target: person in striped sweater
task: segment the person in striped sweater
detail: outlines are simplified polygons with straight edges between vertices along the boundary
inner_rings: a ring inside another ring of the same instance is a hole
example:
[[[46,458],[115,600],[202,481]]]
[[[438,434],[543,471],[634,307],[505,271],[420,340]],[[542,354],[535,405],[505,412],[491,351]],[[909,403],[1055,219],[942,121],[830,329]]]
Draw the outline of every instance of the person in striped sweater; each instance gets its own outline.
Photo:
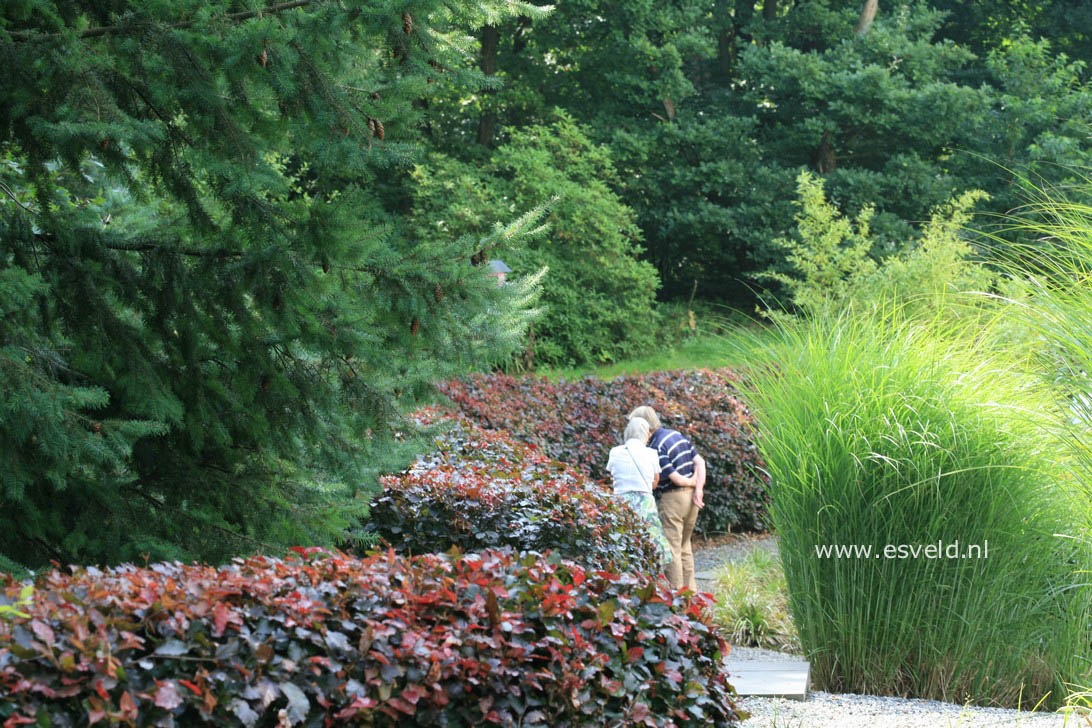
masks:
[[[704,504],[705,464],[689,440],[678,431],[663,427],[655,410],[649,406],[639,406],[628,415],[629,419],[639,418],[647,422],[652,432],[648,446],[658,452],[661,473],[660,480],[654,491],[663,528],[672,552],[672,559],[666,570],[666,575],[673,589],[687,588],[697,591],[691,539],[698,513]]]

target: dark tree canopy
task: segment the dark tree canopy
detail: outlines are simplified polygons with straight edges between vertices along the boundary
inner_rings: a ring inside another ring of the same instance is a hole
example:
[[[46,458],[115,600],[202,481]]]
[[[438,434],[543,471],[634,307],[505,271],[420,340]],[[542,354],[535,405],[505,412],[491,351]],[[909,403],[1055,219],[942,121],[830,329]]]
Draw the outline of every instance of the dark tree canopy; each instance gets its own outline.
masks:
[[[500,131],[494,147],[517,129],[544,122],[560,106],[585,126],[593,140],[607,145],[619,174],[617,192],[636,214],[646,253],[661,277],[661,298],[688,298],[696,281],[699,297],[750,305],[761,287],[754,274],[782,264],[782,252],[769,242],[793,232],[794,179],[802,169],[823,175],[834,201],[852,215],[869,203],[876,207],[877,257],[907,245],[934,205],[975,187],[991,194],[983,210],[1003,213],[1019,203],[1013,184],[1017,174],[1062,183],[1090,161],[1088,126],[1092,101],[1085,58],[1092,10],[1070,0],[1042,3],[993,0],[984,3],[839,0],[685,0],[620,4],[581,0],[562,3],[542,20],[516,19],[498,25],[490,61],[505,87],[493,94],[473,96],[472,110],[489,115]],[[489,157],[467,135],[465,96],[451,99],[438,126],[437,145],[466,159]]]
[[[527,298],[520,285],[498,290],[471,261],[489,239],[409,236],[397,212],[408,200],[409,164],[420,152],[426,118],[420,103],[440,76],[452,87],[478,88],[483,79],[466,59],[467,35],[486,20],[522,9],[506,2],[450,3],[289,2],[271,5],[221,0],[79,2],[29,0],[5,3],[0,20],[0,56],[7,75],[0,94],[0,195],[0,380],[4,394],[0,422],[0,554],[22,564],[168,557],[217,559],[254,548],[350,539],[377,469],[391,467],[403,409],[427,395],[434,378],[502,356],[520,344]]]

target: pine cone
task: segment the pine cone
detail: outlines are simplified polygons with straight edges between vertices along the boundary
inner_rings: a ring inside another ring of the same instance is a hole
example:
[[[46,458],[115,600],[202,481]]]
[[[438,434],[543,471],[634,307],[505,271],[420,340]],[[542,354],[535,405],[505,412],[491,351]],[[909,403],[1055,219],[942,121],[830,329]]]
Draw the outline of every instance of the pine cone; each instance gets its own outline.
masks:
[[[329,274],[331,269],[330,263],[327,261],[323,261],[322,264],[322,269],[324,274]]]
[[[376,132],[376,122],[373,118],[369,118],[367,124],[368,129],[372,136],[375,136]]]
[[[444,297],[444,293],[440,285],[436,283],[434,290],[434,298],[437,303],[441,303]]]
[[[376,136],[379,140],[383,140],[385,135],[385,130],[382,122],[378,120],[374,120],[375,129],[374,132]]]
[[[420,327],[420,322],[418,318],[414,317],[411,323],[410,330],[411,335],[415,336],[418,334]]]
[[[264,69],[267,65],[268,57],[267,50],[263,48],[261,52],[257,57],[257,61]]]
[[[414,27],[412,16],[407,12],[402,12],[402,23],[403,31],[406,35],[410,35],[413,31]]]

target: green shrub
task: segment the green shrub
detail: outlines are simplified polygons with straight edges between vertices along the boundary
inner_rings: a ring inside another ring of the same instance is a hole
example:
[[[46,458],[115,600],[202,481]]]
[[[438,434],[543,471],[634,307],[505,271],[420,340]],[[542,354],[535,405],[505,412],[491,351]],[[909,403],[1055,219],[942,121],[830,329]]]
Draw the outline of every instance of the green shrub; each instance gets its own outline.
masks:
[[[557,113],[548,124],[513,131],[508,142],[497,149],[484,169],[437,154],[415,170],[416,189],[413,222],[423,236],[439,233],[453,237],[469,233],[484,238],[496,220],[506,220],[548,203],[547,234],[528,242],[495,238],[497,244],[481,251],[484,258],[502,258],[520,275],[548,267],[541,298],[544,313],[534,326],[525,359],[536,363],[559,364],[601,363],[648,351],[662,344],[652,338],[659,324],[654,300],[659,281],[652,265],[639,259],[641,235],[633,213],[610,188],[618,179],[607,149],[591,142],[582,128],[568,115]]]
[[[590,568],[658,575],[663,569],[655,542],[643,521],[619,498],[572,467],[546,457],[536,447],[515,441],[504,432],[483,430],[461,417],[448,417],[446,430],[435,441],[435,450],[419,459],[409,471],[382,479],[385,490],[371,502],[369,526],[397,550],[411,553],[444,552],[455,546],[464,551],[506,547],[521,551],[555,552]]]
[[[465,555],[428,555],[406,560],[390,551],[359,559],[315,549],[300,549],[301,557],[283,561],[256,556],[219,568],[156,563],[148,568],[84,569],[43,575],[26,615],[0,618],[0,717],[6,724],[71,725],[83,724],[295,726],[359,725],[538,726],[728,726],[737,719],[723,663],[728,648],[704,615],[704,597],[672,594],[664,584],[582,567],[562,560],[492,551]],[[19,598],[22,585],[8,580],[0,593],[8,602]]]
[[[803,171],[798,178],[799,211],[796,217],[799,240],[782,239],[776,242],[787,250],[786,260],[794,273],[769,273],[766,277],[782,283],[791,295],[792,305],[805,315],[820,315],[834,312],[851,303],[861,307],[891,308],[896,300],[900,317],[925,321],[938,316],[953,318],[988,309],[992,299],[966,294],[987,293],[1003,284],[997,273],[982,263],[975,248],[967,239],[971,207],[987,197],[982,191],[968,191],[935,209],[918,237],[907,242],[903,249],[878,261],[875,256],[880,245],[870,233],[871,208],[866,207],[853,221],[843,216],[826,198],[823,180]]]
[[[777,365],[756,372],[746,395],[755,409],[760,446],[772,484],[771,522],[779,537],[793,618],[818,687],[831,691],[902,695],[1011,706],[1047,696],[1047,704],[1059,703],[1062,685],[1082,675],[1091,597],[1081,572],[1092,564],[1088,547],[1072,537],[1087,524],[1088,500],[1077,493],[1036,412],[1051,410],[1040,389],[973,338],[850,311],[838,317],[820,317],[783,326],[783,343],[767,354]],[[988,558],[882,558],[884,546],[955,543],[988,545]],[[879,553],[868,558],[819,558],[817,547],[863,545]]]
[[[617,445],[628,413],[641,404],[650,404],[656,409],[665,425],[683,432],[707,461],[708,471],[704,508],[698,518],[696,532],[701,536],[732,531],[765,530],[767,496],[761,460],[754,443],[751,414],[736,395],[739,377],[728,369],[660,372],[602,380],[594,377],[555,381],[536,376],[473,375],[444,383],[439,387],[463,413],[484,427],[506,431],[523,440],[540,446],[549,456],[576,466],[599,481],[610,478],[605,468],[610,448]]]

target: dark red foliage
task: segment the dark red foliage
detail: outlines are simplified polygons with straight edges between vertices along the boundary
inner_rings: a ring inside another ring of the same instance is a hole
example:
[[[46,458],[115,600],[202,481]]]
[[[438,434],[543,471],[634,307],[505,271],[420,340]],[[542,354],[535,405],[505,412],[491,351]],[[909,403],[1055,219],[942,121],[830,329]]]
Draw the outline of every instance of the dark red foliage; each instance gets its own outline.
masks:
[[[729,725],[736,717],[722,661],[728,649],[704,616],[705,596],[672,593],[663,585],[632,576],[587,570],[571,562],[495,551],[404,558],[391,551],[360,559],[316,549],[303,549],[288,561],[255,556],[218,568],[176,564],[53,572],[40,578],[26,615],[0,617],[0,718],[6,727],[29,723],[58,726],[115,723],[130,725],[419,725],[588,726],[617,725]],[[0,593],[9,604],[17,598],[22,585],[8,580]]]
[[[709,473],[704,507],[696,530],[705,536],[728,531],[765,530],[768,500],[761,460],[753,440],[753,418],[736,393],[737,375],[727,369],[663,372],[605,380],[589,377],[573,381],[554,381],[538,376],[473,375],[442,384],[440,388],[461,412],[488,429],[505,430],[522,440],[540,446],[549,456],[577,466],[596,480],[609,478],[605,468],[610,448],[618,444],[628,413],[641,404],[654,406],[664,425],[678,430],[692,440],[699,453],[707,460]]]
[[[508,546],[519,551],[552,551],[591,568],[657,574],[662,568],[655,544],[642,520],[609,490],[572,467],[547,457],[537,447],[514,440],[504,432],[484,430],[461,416],[448,416],[441,420],[442,434],[436,438],[434,451],[420,458],[408,472],[383,478],[384,492],[372,501],[368,525],[399,551],[414,553],[440,552],[456,546],[465,551]]]

